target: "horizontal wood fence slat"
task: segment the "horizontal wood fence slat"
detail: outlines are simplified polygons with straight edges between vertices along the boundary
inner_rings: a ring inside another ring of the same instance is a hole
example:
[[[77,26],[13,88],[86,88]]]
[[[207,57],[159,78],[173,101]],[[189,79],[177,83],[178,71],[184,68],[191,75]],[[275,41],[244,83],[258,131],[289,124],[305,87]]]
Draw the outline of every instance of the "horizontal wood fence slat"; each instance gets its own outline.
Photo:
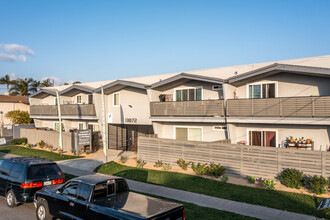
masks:
[[[151,137],[139,136],[138,151],[138,158],[150,163],[160,160],[173,166],[177,166],[176,161],[181,158],[197,163],[209,163],[211,162],[220,163],[225,166],[227,175],[242,176],[251,176],[265,178],[275,178],[283,169],[290,168],[295,168],[302,171],[306,174],[311,175],[322,175],[327,178],[330,177],[330,152],[276,148],[263,147],[257,146],[241,145],[213,142],[182,141],[170,139],[163,139]]]
[[[64,115],[85,116],[95,116],[96,114],[95,108],[94,104],[65,104],[61,105],[61,113],[64,117]],[[58,114],[58,107],[55,105],[31,105],[30,108],[30,115],[38,115],[57,116]]]

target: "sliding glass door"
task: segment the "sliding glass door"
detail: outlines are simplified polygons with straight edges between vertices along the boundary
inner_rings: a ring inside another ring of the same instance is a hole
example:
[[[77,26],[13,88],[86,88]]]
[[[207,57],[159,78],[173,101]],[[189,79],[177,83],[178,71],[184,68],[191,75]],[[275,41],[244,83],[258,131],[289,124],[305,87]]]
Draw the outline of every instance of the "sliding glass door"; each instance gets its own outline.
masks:
[[[249,145],[259,146],[272,147],[276,147],[276,132],[274,131],[249,131]]]

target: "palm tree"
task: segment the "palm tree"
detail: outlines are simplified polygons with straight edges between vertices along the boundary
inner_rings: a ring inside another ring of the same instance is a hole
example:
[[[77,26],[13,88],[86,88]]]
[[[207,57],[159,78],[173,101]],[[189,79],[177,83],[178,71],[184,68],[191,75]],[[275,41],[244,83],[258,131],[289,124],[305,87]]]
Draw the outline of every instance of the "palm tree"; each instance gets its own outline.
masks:
[[[10,95],[15,95],[26,96],[31,94],[31,92],[35,91],[32,85],[34,81],[32,78],[26,78],[24,79],[20,79],[14,80],[12,85],[10,89],[9,88]]]
[[[41,87],[40,83],[41,85],[40,81],[34,80],[33,81],[31,84],[30,92],[31,91],[33,93],[37,92],[40,88]]]
[[[7,87],[7,92],[9,92],[9,85],[12,85],[13,81],[14,80],[11,80],[9,75],[8,74],[6,75],[5,76],[0,78],[0,84],[6,85]]]
[[[42,81],[40,85],[40,87],[50,87],[54,86],[53,81],[52,83],[50,78],[47,79]]]

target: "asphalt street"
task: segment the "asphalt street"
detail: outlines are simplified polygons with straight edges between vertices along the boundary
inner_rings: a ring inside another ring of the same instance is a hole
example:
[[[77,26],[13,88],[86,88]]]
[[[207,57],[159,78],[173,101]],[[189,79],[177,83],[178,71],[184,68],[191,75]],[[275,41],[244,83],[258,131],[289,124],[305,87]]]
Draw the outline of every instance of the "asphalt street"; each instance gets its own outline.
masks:
[[[33,203],[23,204],[21,204],[13,208],[9,208],[6,204],[5,198],[1,196],[0,197],[0,219],[3,220],[31,220],[36,219],[35,210]]]

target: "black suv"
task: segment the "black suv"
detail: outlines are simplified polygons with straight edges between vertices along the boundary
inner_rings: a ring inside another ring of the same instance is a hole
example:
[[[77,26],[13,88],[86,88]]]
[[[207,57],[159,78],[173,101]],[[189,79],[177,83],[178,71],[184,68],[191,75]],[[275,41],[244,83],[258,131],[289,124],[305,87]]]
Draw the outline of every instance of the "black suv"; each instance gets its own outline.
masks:
[[[40,158],[28,157],[15,157],[17,158],[0,159],[0,194],[6,197],[6,202],[9,207],[13,207],[20,203],[32,202],[35,192],[43,188],[44,187],[64,183],[65,179],[64,175],[56,163],[45,159]]]

